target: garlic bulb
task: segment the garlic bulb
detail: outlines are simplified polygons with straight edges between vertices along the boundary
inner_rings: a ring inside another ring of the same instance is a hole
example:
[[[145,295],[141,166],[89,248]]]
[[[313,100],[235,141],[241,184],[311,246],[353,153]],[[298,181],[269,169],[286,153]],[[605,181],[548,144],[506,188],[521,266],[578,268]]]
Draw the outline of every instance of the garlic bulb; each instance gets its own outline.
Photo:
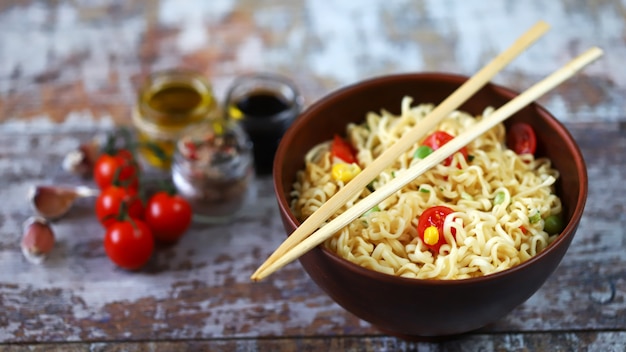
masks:
[[[41,217],[36,216],[28,219],[24,224],[24,233],[21,242],[22,251],[27,260],[33,263],[38,264],[42,263],[53,249],[55,241],[55,237],[51,227],[47,220]]]

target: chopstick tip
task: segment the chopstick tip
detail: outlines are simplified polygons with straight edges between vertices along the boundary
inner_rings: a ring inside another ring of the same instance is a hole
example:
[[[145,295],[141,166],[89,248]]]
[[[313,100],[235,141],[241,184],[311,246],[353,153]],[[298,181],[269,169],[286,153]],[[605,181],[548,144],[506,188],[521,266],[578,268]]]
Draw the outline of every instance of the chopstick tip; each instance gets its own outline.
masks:
[[[543,20],[539,20],[536,24],[536,26],[543,27],[541,28],[549,29],[551,26],[547,21]]]
[[[591,48],[590,47],[590,51],[594,53],[595,55],[599,57],[599,56],[603,55],[604,51],[602,48],[595,46]]]
[[[254,282],[258,282],[262,280],[265,276],[260,274],[263,274],[261,273],[256,273],[256,272],[250,276],[250,280]]]
[[[541,35],[545,34],[549,29],[550,31],[551,26],[549,23],[544,20],[539,20],[533,25],[529,31],[531,33],[537,33],[537,35]]]
[[[263,273],[265,270],[265,269],[264,265],[261,265],[261,266],[257,268],[255,272],[250,276],[250,279],[255,282],[261,281],[266,275],[263,275]]]

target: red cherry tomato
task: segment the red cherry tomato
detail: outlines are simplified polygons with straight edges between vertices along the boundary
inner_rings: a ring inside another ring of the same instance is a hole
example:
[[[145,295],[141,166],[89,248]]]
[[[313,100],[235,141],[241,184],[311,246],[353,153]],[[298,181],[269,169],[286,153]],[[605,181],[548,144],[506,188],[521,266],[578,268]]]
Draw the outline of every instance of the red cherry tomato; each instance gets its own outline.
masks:
[[[417,230],[419,236],[428,248],[432,250],[433,252],[438,253],[440,248],[443,244],[447,243],[444,234],[443,229],[444,221],[448,215],[454,212],[451,208],[444,206],[434,206],[425,210],[420,216],[418,220]],[[430,240],[424,238],[427,231],[432,233],[436,233],[436,237],[430,237]],[[456,235],[455,229],[451,229],[452,236]]]
[[[519,122],[510,126],[507,133],[507,146],[518,154],[534,154],[536,150],[536,137],[535,133],[533,129],[528,123]]]
[[[355,148],[345,140],[336,134],[331,145],[331,157],[335,157],[340,159],[349,164],[356,163],[357,161]]]
[[[129,217],[137,219],[142,219],[144,212],[144,207],[142,202],[137,193],[137,190],[133,188],[127,188],[116,186],[109,186],[100,193],[96,200],[95,209],[97,217],[100,222],[105,228],[116,222],[122,208],[122,203],[125,202],[125,210]]]
[[[117,181],[122,185],[131,188],[138,188],[139,180],[139,174],[140,170],[138,164],[131,153],[127,150],[122,149],[115,154],[102,154],[97,160],[94,166],[94,180],[100,189],[104,189],[113,184],[116,180],[114,180],[117,173]]]
[[[152,231],[155,238],[159,241],[169,243],[176,242],[185,232],[191,223],[192,217],[192,212],[190,204],[183,198],[178,195],[172,195],[164,191],[160,191],[153,195],[149,200],[146,207],[145,217],[145,221]]]
[[[112,262],[125,269],[132,270],[136,270],[142,267],[151,258],[154,248],[154,240],[150,230],[146,224],[142,221],[137,219],[128,219],[121,221],[117,221],[107,228],[104,239],[105,252]]]
[[[454,137],[446,132],[442,131],[436,131],[431,134],[425,138],[421,145],[429,146],[433,151],[438,149],[447,143],[454,138]],[[462,153],[462,154],[467,161],[468,158],[468,153],[466,147],[462,147],[458,152]],[[445,166],[451,165],[453,158],[453,154],[443,161]]]

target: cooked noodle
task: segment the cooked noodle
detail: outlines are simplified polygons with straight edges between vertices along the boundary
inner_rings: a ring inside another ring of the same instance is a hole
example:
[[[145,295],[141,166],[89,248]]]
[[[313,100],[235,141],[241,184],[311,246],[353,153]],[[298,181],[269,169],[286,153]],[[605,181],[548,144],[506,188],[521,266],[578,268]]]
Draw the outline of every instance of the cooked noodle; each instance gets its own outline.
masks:
[[[325,242],[325,246],[350,261],[367,268],[392,275],[426,279],[460,279],[481,276],[510,268],[527,260],[547,247],[557,235],[550,236],[543,229],[543,221],[531,220],[561,213],[561,202],[552,189],[559,174],[545,157],[536,159],[530,154],[519,155],[505,146],[505,126],[500,124],[469,144],[467,149],[472,161],[467,161],[460,153],[456,153],[451,165],[440,164],[425,173],[378,205],[379,211],[372,211],[355,220]],[[365,167],[432,110],[432,105],[411,106],[412,98],[405,97],[402,101],[400,117],[383,110],[380,114],[369,112],[363,124],[350,124],[347,128],[347,139],[358,149],[357,157],[361,168]],[[345,184],[331,177],[332,160],[329,149],[330,142],[315,146],[306,156],[306,168],[298,173],[292,196],[292,208],[299,220],[305,220]],[[445,219],[443,230],[447,243],[441,246],[439,253],[431,252],[417,234],[416,226],[419,216],[426,208],[443,204],[455,212]],[[377,189],[420,160],[412,156],[420,144],[416,144],[374,180],[370,186]],[[456,136],[483,117],[455,111],[436,128]],[[365,189],[339,210],[337,215],[371,193],[370,189]],[[482,116],[487,116],[494,110],[487,107]],[[500,202],[493,201],[499,192]]]

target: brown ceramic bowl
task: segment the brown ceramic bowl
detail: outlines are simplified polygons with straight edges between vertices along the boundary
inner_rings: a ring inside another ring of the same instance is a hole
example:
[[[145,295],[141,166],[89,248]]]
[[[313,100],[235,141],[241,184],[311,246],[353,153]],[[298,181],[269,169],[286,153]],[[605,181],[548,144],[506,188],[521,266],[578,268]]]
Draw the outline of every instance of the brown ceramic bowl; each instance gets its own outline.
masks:
[[[522,120],[532,125],[537,135],[537,155],[549,157],[561,175],[555,187],[563,202],[566,227],[555,242],[538,255],[520,265],[505,271],[478,278],[450,281],[424,280],[395,277],[360,267],[319,246],[300,258],[301,264],[317,285],[346,310],[387,333],[407,338],[429,338],[455,335],[475,330],[496,321],[524,302],[538,290],[559,264],[571,243],[583,212],[587,194],[587,180],[586,167],[581,153],[576,143],[563,125],[541,106],[533,104],[508,119],[507,123]],[[290,235],[299,224],[290,209],[289,196],[297,171],[304,167],[304,154],[316,144],[332,138],[334,133],[344,133],[347,122],[362,122],[367,112],[386,109],[398,115],[402,96],[409,95],[414,97],[414,103],[439,103],[465,81],[466,77],[444,74],[427,73],[395,75],[370,79],[333,92],[306,109],[285,134],[277,150],[273,173],[275,191],[285,230]],[[487,106],[499,107],[517,95],[514,91],[495,85],[487,85],[459,109],[478,115]]]

